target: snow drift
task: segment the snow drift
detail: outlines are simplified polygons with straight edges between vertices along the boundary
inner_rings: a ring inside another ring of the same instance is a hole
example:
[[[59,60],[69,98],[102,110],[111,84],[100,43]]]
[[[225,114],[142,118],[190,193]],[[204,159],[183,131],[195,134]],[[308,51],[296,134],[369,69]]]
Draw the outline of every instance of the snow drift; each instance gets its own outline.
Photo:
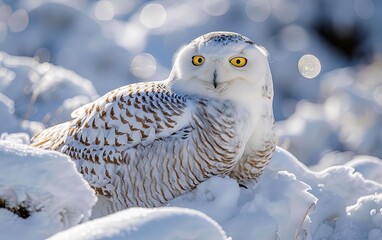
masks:
[[[382,236],[381,214],[382,204],[382,185],[378,183],[379,175],[375,174],[375,169],[382,169],[382,164],[378,161],[369,161],[354,160],[347,166],[339,166],[331,167],[319,172],[314,172],[310,170],[289,153],[278,147],[271,161],[258,183],[248,189],[240,188],[236,181],[227,177],[213,177],[199,185],[192,191],[174,199],[165,206],[157,209],[130,209],[84,223],[90,216],[90,209],[95,203],[95,198],[88,186],[76,171],[73,163],[64,155],[6,141],[0,141],[0,198],[8,204],[0,209],[1,236],[11,240],[26,237],[33,239],[42,239],[57,233],[52,239],[119,239],[129,236],[133,239],[146,239],[154,236],[158,239],[174,239],[188,235],[192,239],[265,239],[365,239],[376,240]],[[30,216],[21,216],[17,210],[21,207],[27,209]],[[95,213],[101,209],[93,209]]]
[[[57,234],[48,239],[53,240],[75,239],[80,240],[98,240],[105,239],[121,240],[126,239],[143,240],[147,239],[170,240],[186,239],[193,240],[205,239],[216,240],[223,240],[227,238],[223,230],[216,222],[206,215],[198,211],[180,208],[159,208],[153,209],[134,208],[118,212],[100,219],[95,220],[79,225],[68,230]]]
[[[42,239],[67,228],[85,221],[90,217],[91,211],[91,207],[95,204],[96,198],[86,181],[85,182],[75,168],[75,164],[66,156],[57,152],[47,151],[7,141],[0,141],[0,238],[5,239]]]

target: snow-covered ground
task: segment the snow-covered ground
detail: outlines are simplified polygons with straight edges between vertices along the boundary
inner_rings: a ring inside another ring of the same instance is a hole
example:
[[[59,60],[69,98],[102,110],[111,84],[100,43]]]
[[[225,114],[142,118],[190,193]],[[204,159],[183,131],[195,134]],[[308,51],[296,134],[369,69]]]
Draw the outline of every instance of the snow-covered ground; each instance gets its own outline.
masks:
[[[155,209],[135,208],[123,211],[107,216],[103,218],[90,221],[54,235],[48,239],[55,240],[77,239],[80,240],[103,239],[111,239],[115,240],[132,239],[141,240],[150,239],[167,240],[190,239],[208,239],[215,240],[222,239],[227,239],[226,235],[221,227],[212,219],[201,212],[189,209],[179,208],[159,208]]]
[[[87,183],[77,172],[74,162],[67,156],[57,152],[47,151],[8,141],[0,140],[0,233],[1,239],[41,239],[46,238],[53,234],[85,221],[90,217],[92,207],[96,201],[95,195]]]
[[[194,190],[171,201],[164,207],[157,209],[144,209],[134,208],[84,223],[89,217],[95,202],[94,194],[76,170],[69,158],[59,153],[47,151],[4,140],[0,142],[0,234],[7,239],[42,239],[57,233],[50,239],[122,239],[127,236],[133,239],[174,239],[227,239],[227,235],[233,239],[363,239],[376,240],[382,238],[382,186],[379,172],[382,168],[382,163],[373,158],[366,161],[358,158],[345,166],[333,166],[319,172],[311,171],[288,152],[281,148],[277,149],[268,167],[256,185],[248,189],[240,188],[236,181],[227,177],[214,177],[202,183]],[[76,224],[80,225],[64,230]]]
[[[126,236],[145,240],[154,234],[159,239],[177,239],[187,235],[191,239],[287,239],[357,239],[382,240],[382,33],[380,29],[382,2],[374,0],[305,1],[301,0],[235,0],[172,1],[78,0],[0,0],[0,148],[0,239],[42,239],[50,236],[54,239],[71,239],[76,238],[91,239],[121,238]],[[201,184],[193,191],[175,199],[161,209],[133,209],[84,223],[90,216],[95,199],[92,192],[66,156],[53,152],[44,151],[27,146],[30,137],[45,127],[67,120],[71,111],[110,90],[132,82],[164,79],[170,71],[172,55],[179,47],[199,35],[216,30],[241,32],[269,50],[275,90],[274,108],[280,145],[287,149],[278,148],[269,166],[257,185],[249,189],[241,189],[233,179],[215,177]],[[306,53],[315,55],[321,63],[321,72],[316,78],[306,79],[299,72],[298,61]]]

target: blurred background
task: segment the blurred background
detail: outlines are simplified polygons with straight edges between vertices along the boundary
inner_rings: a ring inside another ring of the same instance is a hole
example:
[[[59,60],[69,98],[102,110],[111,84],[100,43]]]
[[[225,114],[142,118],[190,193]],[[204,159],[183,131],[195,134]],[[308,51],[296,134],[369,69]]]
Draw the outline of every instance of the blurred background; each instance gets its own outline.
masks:
[[[160,80],[167,78],[171,68],[172,58],[177,49],[197,37],[211,31],[234,31],[244,35],[268,49],[275,90],[274,108],[280,145],[290,150],[301,161],[316,171],[332,165],[343,164],[362,155],[367,155],[370,160],[380,161],[382,154],[382,0],[319,0],[315,1],[297,0],[169,0],[157,1],[123,0],[0,0],[0,132],[3,138],[10,136],[5,132],[25,132],[32,135],[43,128],[69,119],[72,110],[115,88],[134,82]]]

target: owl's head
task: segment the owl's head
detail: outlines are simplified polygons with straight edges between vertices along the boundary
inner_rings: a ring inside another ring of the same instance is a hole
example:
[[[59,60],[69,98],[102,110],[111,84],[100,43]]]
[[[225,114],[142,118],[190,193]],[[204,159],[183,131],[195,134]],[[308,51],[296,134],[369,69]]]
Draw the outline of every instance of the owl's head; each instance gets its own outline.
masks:
[[[237,33],[229,32],[211,32],[197,38],[190,43],[179,50],[175,57],[172,72],[170,79],[172,87],[175,91],[191,95],[205,96],[211,98],[215,98],[232,100],[240,103],[246,105],[260,101],[267,100],[272,101],[273,95],[272,79],[268,62],[267,50],[255,44],[248,38]]]

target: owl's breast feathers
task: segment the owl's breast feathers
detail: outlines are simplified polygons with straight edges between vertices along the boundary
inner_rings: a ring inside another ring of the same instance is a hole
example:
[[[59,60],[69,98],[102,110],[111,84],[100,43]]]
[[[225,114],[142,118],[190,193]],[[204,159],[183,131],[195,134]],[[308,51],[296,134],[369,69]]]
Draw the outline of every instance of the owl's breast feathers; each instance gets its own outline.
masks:
[[[214,175],[228,175],[243,153],[245,144],[238,128],[241,119],[232,103],[179,95],[171,91],[164,81],[129,85],[110,92],[97,100],[82,107],[71,114],[74,118],[70,121],[47,129],[34,137],[32,145],[43,148],[60,151],[68,155],[76,162],[77,166],[86,179],[99,195],[103,195],[113,200],[112,211],[134,206],[158,206],[179,195],[190,190],[201,182]]]

